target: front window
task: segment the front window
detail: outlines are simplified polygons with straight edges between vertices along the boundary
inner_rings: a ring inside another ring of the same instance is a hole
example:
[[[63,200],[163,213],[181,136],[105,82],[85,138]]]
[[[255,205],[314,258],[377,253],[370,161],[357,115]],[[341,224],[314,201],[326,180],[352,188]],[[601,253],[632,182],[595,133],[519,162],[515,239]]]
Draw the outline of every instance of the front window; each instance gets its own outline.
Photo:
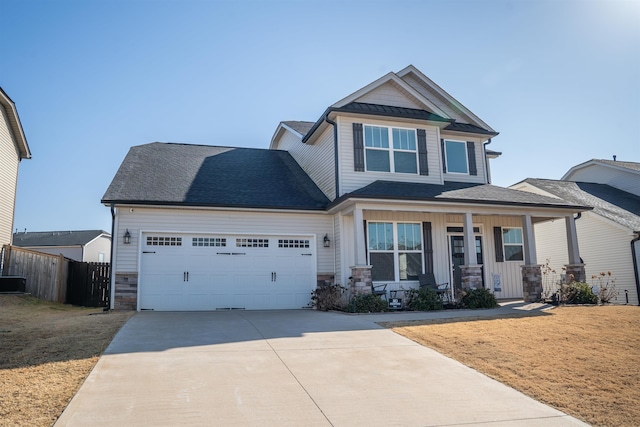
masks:
[[[522,232],[522,228],[503,228],[502,231],[503,239],[504,255],[506,261],[522,261],[524,258],[524,254]]]
[[[366,171],[375,171],[417,174],[417,156],[416,133],[414,129],[391,128],[375,126],[364,126],[365,153]]]
[[[448,173],[453,173],[468,174],[468,163],[467,146],[466,142],[459,141],[445,140],[445,147],[446,169]]]
[[[421,225],[416,223],[369,222],[368,227],[369,255],[369,262],[372,267],[372,281],[395,281],[418,280],[418,276],[422,271],[422,261],[423,257]]]

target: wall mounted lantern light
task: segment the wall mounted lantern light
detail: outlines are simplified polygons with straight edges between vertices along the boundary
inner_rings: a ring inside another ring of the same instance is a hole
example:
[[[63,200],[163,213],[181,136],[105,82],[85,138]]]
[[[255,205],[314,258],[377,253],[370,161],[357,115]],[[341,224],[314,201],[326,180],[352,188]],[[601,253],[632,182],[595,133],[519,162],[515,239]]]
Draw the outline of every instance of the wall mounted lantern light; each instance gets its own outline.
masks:
[[[129,231],[127,229],[123,237],[123,243],[126,244],[130,244],[131,242],[131,235]]]
[[[327,233],[324,237],[323,239],[323,243],[326,248],[330,247],[330,240]]]

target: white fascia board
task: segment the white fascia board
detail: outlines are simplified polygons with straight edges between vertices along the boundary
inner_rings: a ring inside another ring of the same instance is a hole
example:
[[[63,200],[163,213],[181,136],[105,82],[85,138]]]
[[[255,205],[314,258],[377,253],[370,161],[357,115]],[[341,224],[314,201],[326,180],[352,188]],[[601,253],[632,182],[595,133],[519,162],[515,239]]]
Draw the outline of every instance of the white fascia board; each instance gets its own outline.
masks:
[[[521,216],[526,214],[537,217],[552,218],[561,218],[585,210],[579,209],[537,207],[533,205],[521,206],[512,206],[485,204],[473,204],[457,202],[448,202],[416,201],[408,202],[400,200],[370,199],[354,199],[346,200],[338,205],[329,210],[330,215],[339,212],[348,212],[353,209],[353,205],[358,204],[358,207],[367,210],[381,210],[436,213],[461,214],[470,212],[475,215]]]
[[[391,72],[371,83],[346,97],[333,104],[331,107],[335,108],[339,108],[352,102],[361,97],[365,94],[386,83],[392,81],[397,84],[405,90],[419,102],[426,106],[428,108],[434,113],[444,118],[451,119],[447,114],[426,98],[412,87],[405,82],[394,73]]]
[[[476,125],[484,128],[490,131],[497,132],[472,112],[466,107],[448,93],[425,75],[413,65],[410,65],[395,74],[401,78],[408,74],[413,73],[428,86],[447,100],[452,105],[461,110],[461,112],[467,116]]]
[[[0,87],[0,103],[4,108],[8,117],[9,125],[12,134],[20,152],[20,159],[31,159],[31,155],[21,123],[15,104]]]
[[[601,162],[595,159],[592,159],[588,161],[572,167],[569,171],[562,176],[561,180],[566,181],[571,181],[571,175],[577,171],[586,167],[594,165],[597,165],[617,170],[634,174],[640,175],[640,172],[632,169],[619,166],[612,165],[608,163]]]
[[[301,139],[304,135],[287,125],[282,122],[280,122],[271,140],[270,144],[269,149],[277,149],[277,144],[280,139],[285,131],[291,132],[297,136]]]

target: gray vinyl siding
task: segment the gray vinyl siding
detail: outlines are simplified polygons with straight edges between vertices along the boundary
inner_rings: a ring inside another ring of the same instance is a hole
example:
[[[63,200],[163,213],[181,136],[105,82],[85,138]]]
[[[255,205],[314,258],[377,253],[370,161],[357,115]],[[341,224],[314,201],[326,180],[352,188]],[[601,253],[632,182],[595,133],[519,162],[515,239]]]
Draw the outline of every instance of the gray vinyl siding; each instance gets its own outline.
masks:
[[[341,214],[337,214],[333,216],[333,223],[334,233],[332,245],[334,249],[335,253],[334,257],[335,261],[335,278],[336,284],[340,284],[347,287],[348,280],[344,280],[342,272],[343,264],[342,262],[343,250],[342,246],[343,242],[343,236],[341,226]]]
[[[289,152],[296,161],[329,199],[335,198],[335,174],[334,159],[333,136],[333,129],[331,126],[321,134],[314,144],[303,144],[300,138],[287,130],[278,143],[278,148]]]
[[[193,209],[143,208],[134,207],[132,213],[128,207],[118,208],[118,217],[116,235],[114,242],[117,246],[115,264],[115,272],[138,272],[139,235],[143,231],[155,231],[218,234],[244,234],[248,233],[276,235],[315,235],[318,272],[329,273],[334,272],[334,258],[333,247],[323,248],[323,238],[325,234],[333,235],[332,217],[324,214],[310,214],[279,212],[248,212],[227,210],[219,211]],[[124,245],[121,241],[126,229],[130,231],[132,244]]]
[[[408,108],[421,109],[424,107],[416,101],[411,99],[412,97],[407,92],[394,82],[388,82],[385,84],[378,87],[355,100],[356,102],[392,106]]]
[[[11,243],[13,231],[13,222],[19,159],[19,153],[13,137],[9,128],[7,115],[5,109],[0,104],[0,159],[2,159],[2,167],[0,167],[0,246]]]
[[[595,183],[606,184],[624,191],[640,196],[640,173],[629,172],[601,165],[594,164],[577,170],[570,177],[569,181],[584,182],[591,182]]]
[[[638,297],[633,268],[633,262],[630,243],[633,238],[633,233],[591,212],[584,212],[576,222],[580,255],[584,262],[587,282],[592,285],[599,284],[598,280],[592,279],[592,275],[599,276],[601,272],[607,273],[611,272],[615,282],[615,286],[619,293],[614,303],[625,304],[625,289],[628,293],[630,305],[638,305]],[[550,267],[556,270],[556,274],[561,274],[562,267],[568,262],[568,254],[564,219],[542,223],[535,226],[536,240],[536,247],[539,263],[544,264],[548,258]]]
[[[433,126],[425,126],[424,123],[417,124],[388,120],[356,119],[349,117],[338,117],[339,134],[340,190],[340,195],[359,189],[377,180],[442,184],[442,170],[438,134],[438,129]],[[354,122],[379,126],[421,129],[426,130],[429,171],[430,175],[426,176],[417,174],[403,174],[387,172],[354,172],[353,131],[352,125]]]

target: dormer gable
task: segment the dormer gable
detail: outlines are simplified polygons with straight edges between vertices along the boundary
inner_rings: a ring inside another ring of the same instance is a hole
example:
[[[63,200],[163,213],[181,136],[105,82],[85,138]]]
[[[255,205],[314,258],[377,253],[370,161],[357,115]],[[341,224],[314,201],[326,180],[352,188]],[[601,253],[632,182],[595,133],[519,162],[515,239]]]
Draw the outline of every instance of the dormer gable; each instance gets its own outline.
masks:
[[[279,144],[284,135],[288,133],[295,137],[299,138],[301,140],[313,126],[315,124],[313,122],[301,121],[284,121],[280,122],[273,136],[272,136],[269,148],[272,149],[280,149]]]

